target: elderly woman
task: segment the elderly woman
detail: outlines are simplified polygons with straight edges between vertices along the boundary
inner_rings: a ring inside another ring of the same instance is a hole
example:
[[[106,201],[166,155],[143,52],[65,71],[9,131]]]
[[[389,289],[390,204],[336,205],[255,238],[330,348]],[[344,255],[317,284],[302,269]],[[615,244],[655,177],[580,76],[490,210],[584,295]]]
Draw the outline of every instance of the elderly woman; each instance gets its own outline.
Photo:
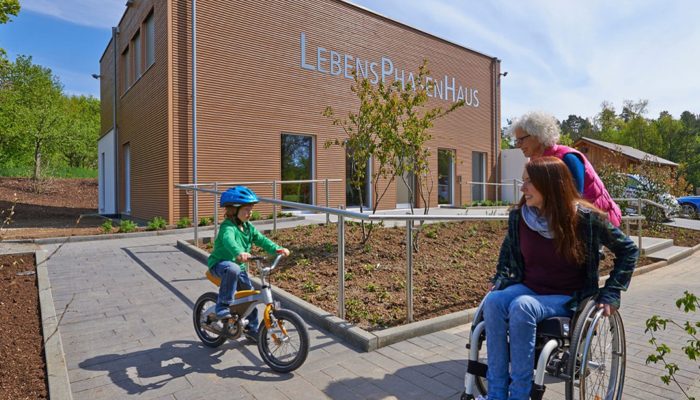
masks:
[[[520,148],[525,156],[531,159],[548,156],[553,156],[559,158],[566,164],[574,179],[575,186],[584,199],[588,200],[597,208],[607,213],[609,221],[618,228],[621,222],[621,212],[619,207],[612,199],[599,176],[583,154],[576,149],[557,143],[560,137],[560,129],[556,118],[548,114],[539,112],[530,112],[515,120],[508,131],[515,140],[515,145]]]

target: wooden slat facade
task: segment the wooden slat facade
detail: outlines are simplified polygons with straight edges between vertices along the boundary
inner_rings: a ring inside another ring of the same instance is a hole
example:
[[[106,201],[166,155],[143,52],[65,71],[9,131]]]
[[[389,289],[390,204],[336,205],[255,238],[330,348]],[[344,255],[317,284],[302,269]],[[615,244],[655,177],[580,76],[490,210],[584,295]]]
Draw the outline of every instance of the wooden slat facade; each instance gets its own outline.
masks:
[[[470,90],[478,90],[478,107],[466,106],[438,121],[431,131],[432,168],[435,182],[431,203],[437,205],[437,149],[455,150],[455,174],[465,182],[472,179],[472,152],[479,151],[487,154],[487,179],[497,180],[496,161],[499,156],[499,124],[500,90],[496,83],[500,72],[496,59],[453,44],[338,0],[279,0],[244,2],[211,1],[197,3],[197,86],[198,182],[281,180],[281,133],[311,135],[315,144],[314,178],[345,178],[345,152],[341,147],[323,148],[326,141],[344,136],[342,130],[321,114],[326,106],[332,106],[339,116],[357,108],[356,96],[349,90],[353,80],[301,68],[300,34],[305,34],[307,64],[316,64],[318,46],[338,53],[376,62],[388,56],[395,67],[415,74],[423,58],[427,58],[432,76],[440,80],[455,77],[456,92],[460,85]],[[191,213],[191,195],[174,188],[173,183],[192,183],[191,46],[191,0],[157,1],[143,0],[128,8],[120,24],[119,53],[152,8],[156,21],[156,62],[128,91],[120,95],[118,118],[120,143],[131,143],[131,215],[146,219],[162,215],[171,223]],[[110,80],[102,83],[103,133],[111,128]],[[345,184],[331,184],[330,206],[345,204]],[[201,195],[199,215],[213,215],[213,197]],[[396,190],[393,184],[382,201],[381,208],[395,208]],[[101,61],[101,74],[111,71],[111,51],[108,47]],[[321,205],[325,202],[323,185],[317,185],[315,202]],[[272,197],[270,186],[252,187],[262,196]],[[432,98],[428,106],[450,107],[451,102]],[[463,202],[471,199],[470,186],[464,183],[461,195]],[[271,210],[263,205],[259,208],[264,215]]]

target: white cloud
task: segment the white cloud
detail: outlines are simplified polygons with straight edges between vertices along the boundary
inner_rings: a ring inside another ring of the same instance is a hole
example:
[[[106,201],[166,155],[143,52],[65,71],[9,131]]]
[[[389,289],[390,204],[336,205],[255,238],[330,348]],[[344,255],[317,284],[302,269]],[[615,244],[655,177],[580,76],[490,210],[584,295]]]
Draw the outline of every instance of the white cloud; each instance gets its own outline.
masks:
[[[700,114],[700,78],[695,71],[700,70],[700,33],[694,20],[700,12],[700,2],[685,0],[670,2],[661,0],[591,1],[557,0],[495,0],[487,2],[438,0],[402,2],[395,0],[354,0],[370,9],[379,9],[384,15],[465,46],[502,59],[502,70],[510,72],[502,81],[502,115],[504,119],[535,109],[547,111],[562,119],[572,113],[591,118],[600,111],[602,101],[611,101],[619,111],[624,100],[649,99],[648,116],[655,118],[660,111],[667,110],[677,117],[685,110]]]
[[[76,24],[100,28],[108,28],[117,25],[122,15],[125,8],[125,0],[23,0],[20,5],[24,9],[62,19]]]

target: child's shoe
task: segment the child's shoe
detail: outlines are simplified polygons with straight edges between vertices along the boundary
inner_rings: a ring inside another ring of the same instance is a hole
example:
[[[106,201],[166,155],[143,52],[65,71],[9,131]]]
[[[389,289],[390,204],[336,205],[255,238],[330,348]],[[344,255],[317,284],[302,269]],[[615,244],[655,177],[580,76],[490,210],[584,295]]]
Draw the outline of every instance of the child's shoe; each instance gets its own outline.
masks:
[[[217,319],[225,319],[232,318],[231,312],[230,311],[229,307],[230,306],[217,304],[215,310],[216,315]]]

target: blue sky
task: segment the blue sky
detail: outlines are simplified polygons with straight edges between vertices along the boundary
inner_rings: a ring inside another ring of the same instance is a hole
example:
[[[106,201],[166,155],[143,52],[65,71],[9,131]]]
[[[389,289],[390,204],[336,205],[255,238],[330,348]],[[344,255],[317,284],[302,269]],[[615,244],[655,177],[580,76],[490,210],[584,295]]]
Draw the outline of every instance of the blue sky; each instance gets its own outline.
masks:
[[[619,112],[624,100],[649,99],[648,116],[656,118],[663,109],[677,117],[685,110],[700,114],[700,28],[696,25],[700,12],[700,1],[688,0],[585,0],[355,0],[354,3],[406,24],[459,44],[501,59],[502,69],[509,74],[502,81],[502,115],[504,119],[517,116],[531,110],[548,111],[561,120],[573,113],[589,118],[599,112],[602,101],[611,102]],[[123,12],[125,0],[20,0],[22,11],[11,23],[0,26],[0,47],[4,47],[12,59],[19,54],[32,55],[35,63],[49,67],[60,79],[67,93],[99,96],[99,83],[89,75],[99,72],[99,59],[111,35],[111,27],[117,24]]]

